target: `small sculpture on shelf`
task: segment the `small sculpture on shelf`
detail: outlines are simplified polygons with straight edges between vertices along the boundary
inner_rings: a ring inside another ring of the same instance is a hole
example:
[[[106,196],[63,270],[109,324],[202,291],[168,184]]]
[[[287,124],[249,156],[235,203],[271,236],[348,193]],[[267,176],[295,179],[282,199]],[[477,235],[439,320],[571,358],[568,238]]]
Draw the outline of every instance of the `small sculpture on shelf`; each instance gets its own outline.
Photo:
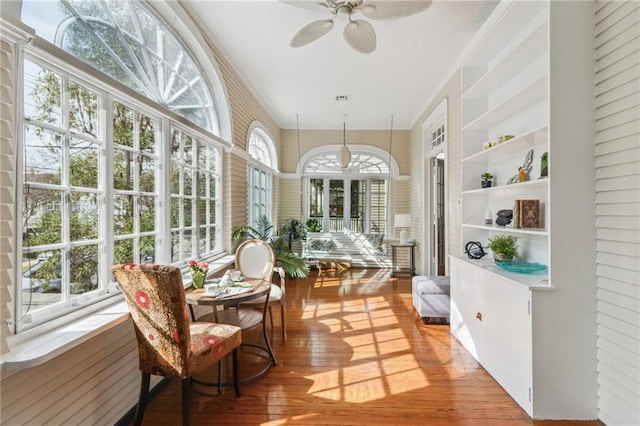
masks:
[[[520,182],[523,182],[523,180],[520,180],[521,177],[525,178],[524,182],[525,181],[528,180],[528,175],[532,168],[533,152],[532,148],[527,154],[524,161],[523,166],[518,169],[518,173],[512,177],[507,181],[507,184],[512,184]]]
[[[500,226],[504,226],[508,225],[512,222],[513,216],[513,210],[506,209],[502,209],[497,212],[497,217],[495,223]]]

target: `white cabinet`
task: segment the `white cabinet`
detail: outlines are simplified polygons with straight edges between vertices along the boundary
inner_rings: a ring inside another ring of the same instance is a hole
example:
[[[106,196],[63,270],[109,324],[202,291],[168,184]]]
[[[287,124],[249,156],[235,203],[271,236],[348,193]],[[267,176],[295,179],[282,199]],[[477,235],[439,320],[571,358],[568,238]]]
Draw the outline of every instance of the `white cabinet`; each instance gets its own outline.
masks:
[[[471,241],[478,241],[485,247],[490,235],[509,233],[519,236],[519,260],[546,264],[549,270],[541,274],[522,274],[506,272],[495,265],[491,253],[480,260],[471,260],[463,253],[451,255],[451,332],[522,407],[534,418],[563,419],[597,419],[596,309],[595,278],[594,165],[593,66],[593,8],[586,2],[509,1],[500,3],[475,38],[465,55],[461,69],[462,98],[461,137],[461,248]],[[539,228],[502,227],[483,223],[486,212],[513,208],[514,200],[534,199],[540,202]],[[530,150],[534,151],[528,181],[506,184],[516,173]],[[481,188],[481,175],[484,171],[492,173],[495,179],[491,188]],[[548,153],[548,177],[541,177],[541,155]],[[485,150],[482,144],[513,134],[512,138]]]
[[[532,372],[531,349],[532,334],[530,316],[530,292],[528,288],[515,285],[503,277],[469,262],[454,258],[451,262],[451,281],[456,283],[451,289],[452,307],[450,321],[452,332],[478,361],[531,416],[531,402]]]

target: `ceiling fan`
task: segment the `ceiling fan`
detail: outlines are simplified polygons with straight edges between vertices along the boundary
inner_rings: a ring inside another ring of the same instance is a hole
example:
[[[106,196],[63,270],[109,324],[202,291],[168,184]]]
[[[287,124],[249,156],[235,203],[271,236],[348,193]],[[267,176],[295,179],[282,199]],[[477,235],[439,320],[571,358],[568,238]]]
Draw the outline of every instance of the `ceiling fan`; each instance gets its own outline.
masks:
[[[331,19],[326,19],[312,22],[299,30],[290,41],[290,47],[300,47],[308,44],[318,39],[329,32],[333,28],[335,19],[341,16],[346,16],[348,20],[343,32],[344,39],[352,48],[362,53],[372,53],[376,47],[376,34],[371,24],[363,20],[353,20],[352,15],[357,12],[361,12],[365,17],[376,20],[390,20],[410,16],[426,10],[431,4],[433,0],[414,0],[410,1],[394,0],[294,0],[280,0],[285,3],[306,9],[327,11],[332,15]]]

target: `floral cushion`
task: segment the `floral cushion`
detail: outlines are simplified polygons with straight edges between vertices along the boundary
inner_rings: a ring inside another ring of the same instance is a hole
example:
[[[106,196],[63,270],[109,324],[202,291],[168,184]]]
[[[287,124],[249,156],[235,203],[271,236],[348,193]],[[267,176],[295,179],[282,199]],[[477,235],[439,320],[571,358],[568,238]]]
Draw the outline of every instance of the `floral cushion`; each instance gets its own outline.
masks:
[[[229,325],[209,323],[198,323],[190,324],[180,269],[172,266],[127,264],[112,266],[112,272],[118,282],[128,304],[137,337],[140,361],[140,370],[147,373],[164,376],[186,378],[201,370],[214,364],[242,342],[240,328]]]

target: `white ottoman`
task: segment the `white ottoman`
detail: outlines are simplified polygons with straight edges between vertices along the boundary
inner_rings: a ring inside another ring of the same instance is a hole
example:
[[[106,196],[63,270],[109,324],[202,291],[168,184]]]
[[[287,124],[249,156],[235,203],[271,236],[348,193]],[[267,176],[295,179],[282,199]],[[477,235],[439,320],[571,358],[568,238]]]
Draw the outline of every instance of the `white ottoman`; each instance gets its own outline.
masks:
[[[416,310],[422,318],[424,323],[427,324],[433,321],[448,323],[450,312],[450,286],[449,277],[443,276],[416,276],[412,278],[412,290],[413,304]]]

